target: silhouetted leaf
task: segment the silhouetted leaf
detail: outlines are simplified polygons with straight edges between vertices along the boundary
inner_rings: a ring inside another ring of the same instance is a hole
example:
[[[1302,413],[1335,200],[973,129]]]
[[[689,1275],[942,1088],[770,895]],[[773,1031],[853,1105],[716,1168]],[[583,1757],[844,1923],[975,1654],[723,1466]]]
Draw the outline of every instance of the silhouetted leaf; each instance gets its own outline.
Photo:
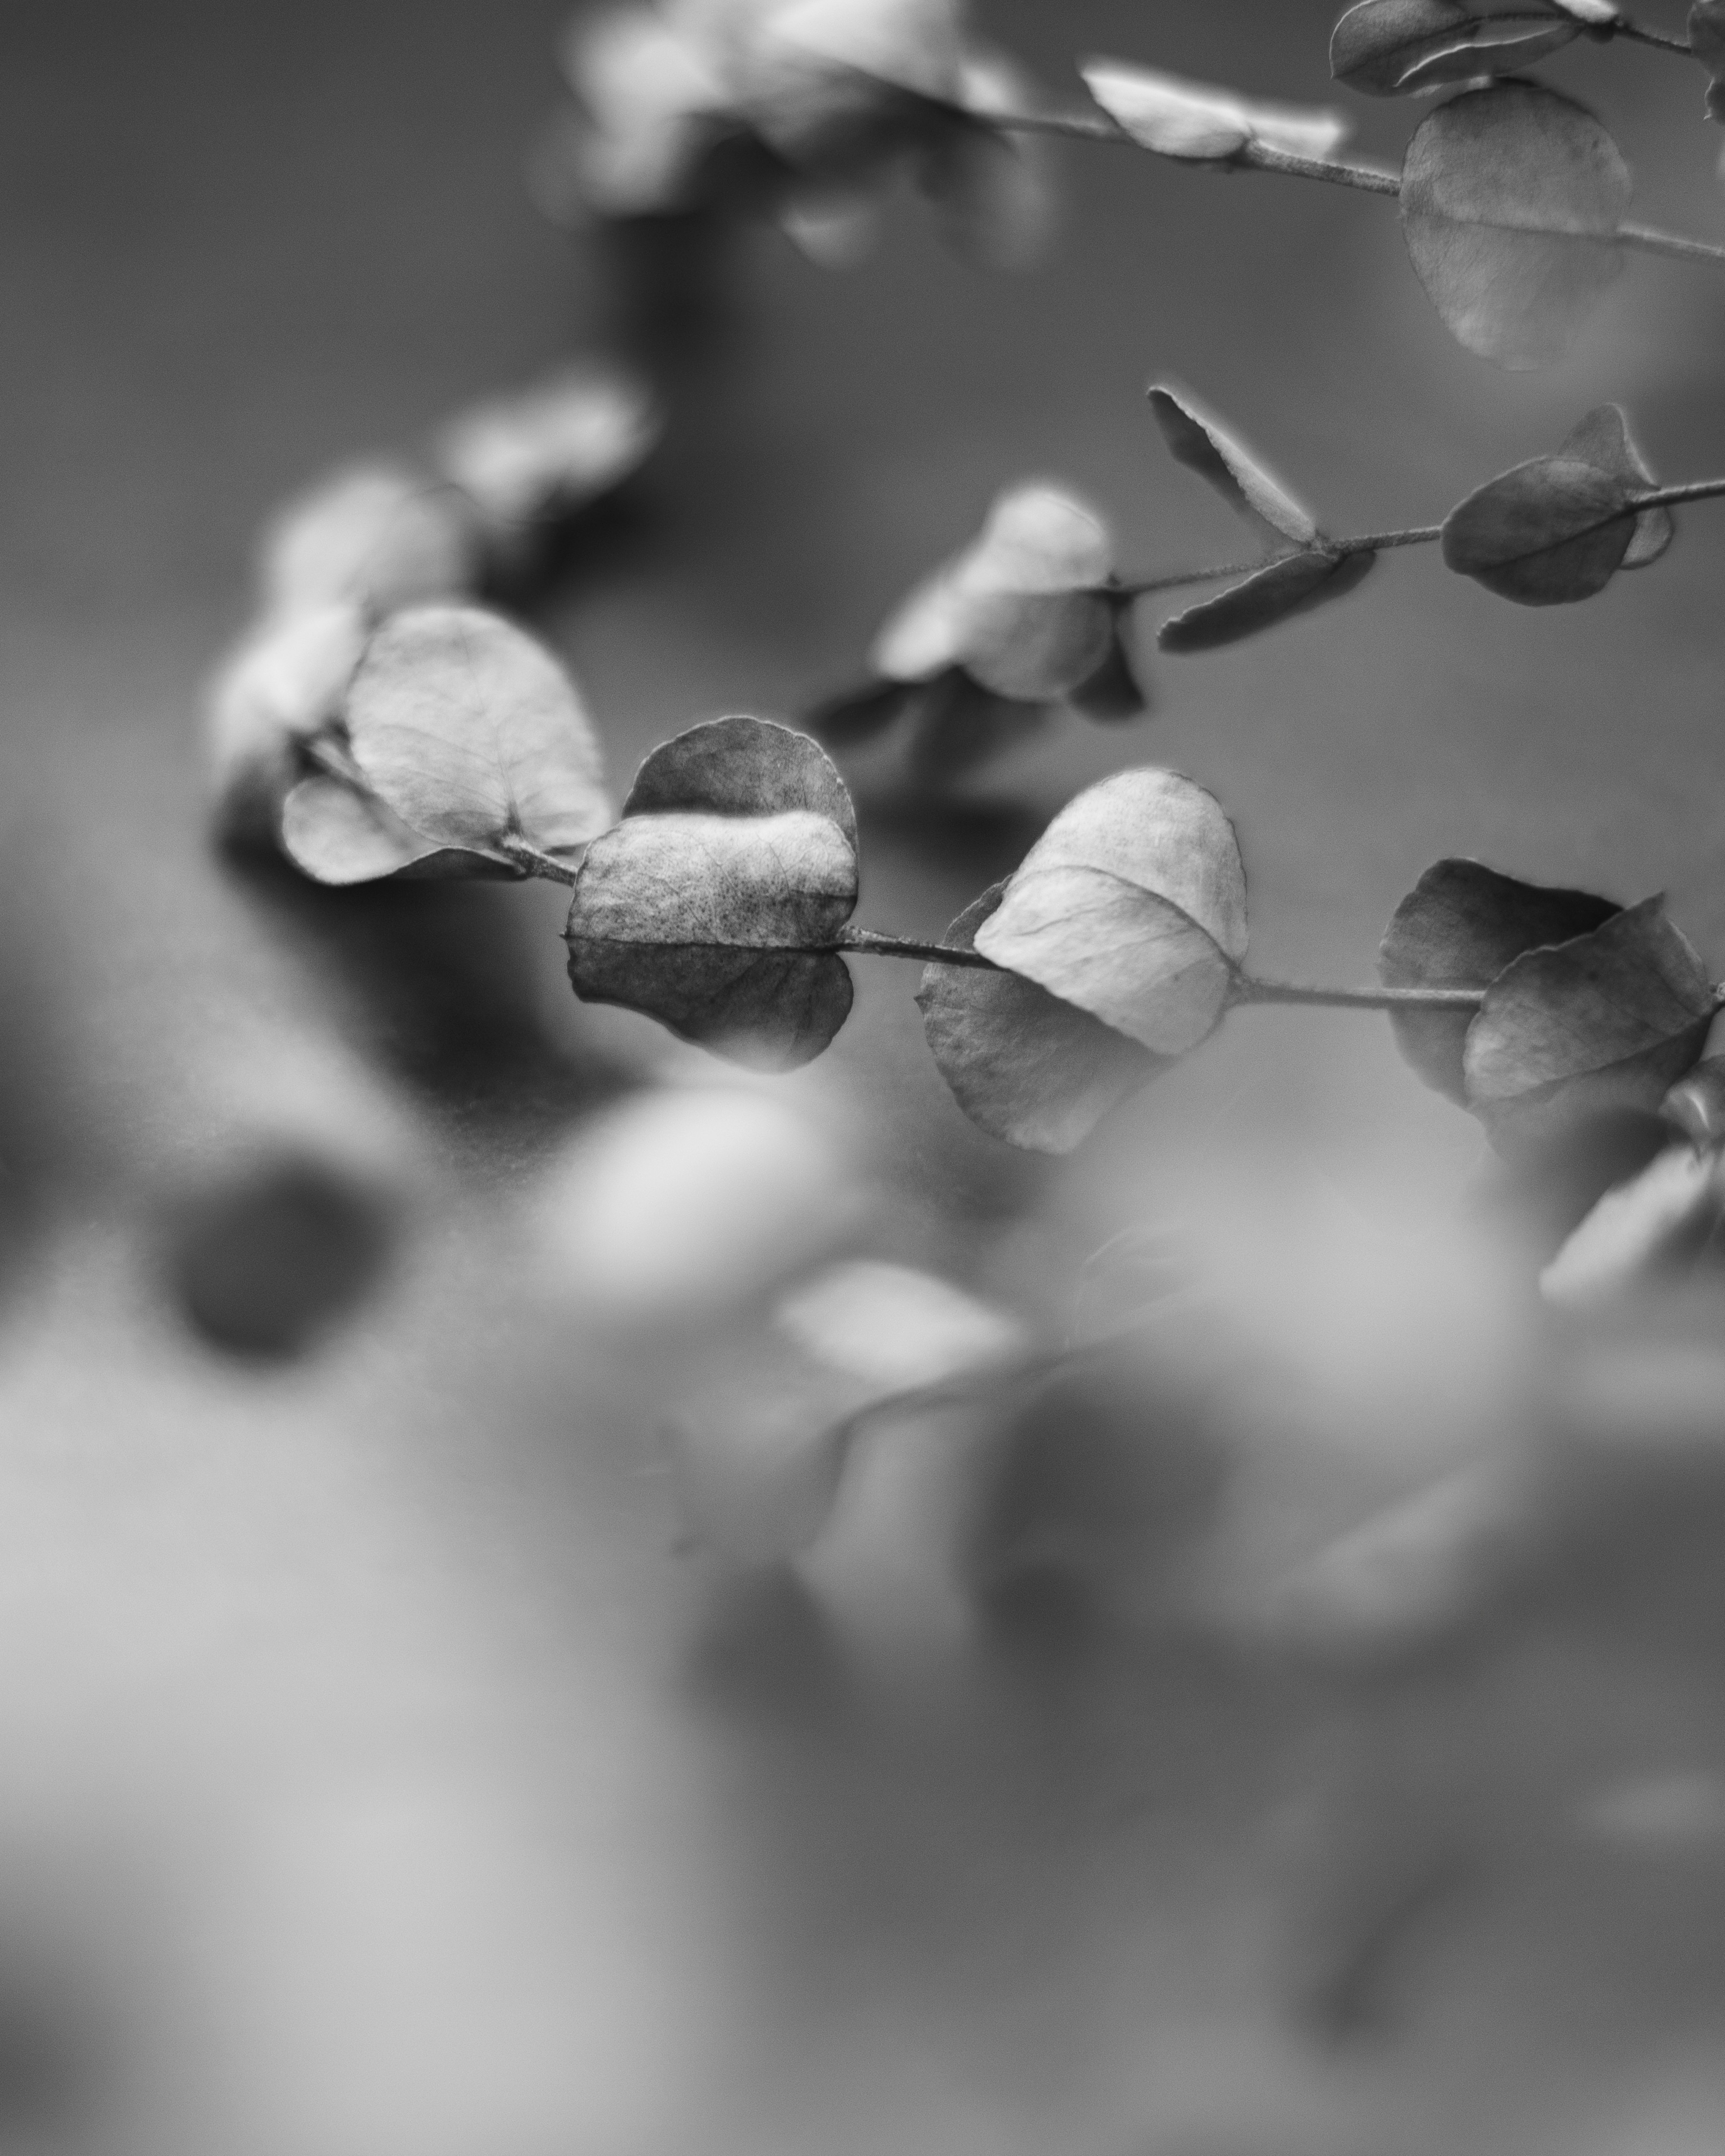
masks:
[[[1530,950],[1567,942],[1601,926],[1621,911],[1613,901],[1582,891],[1534,886],[1500,874],[1471,860],[1448,859],[1430,868],[1397,909],[1379,949],[1378,973],[1384,985],[1394,988],[1487,988],[1512,961]],[[1425,1082],[1461,1105],[1468,1101],[1463,1053],[1472,1014],[1471,1011],[1396,1012],[1391,1019],[1402,1054]]]
[[[1469,1102],[1499,1145],[1538,1144],[1564,1135],[1589,1116],[1628,1109],[1656,1111],[1671,1086],[1700,1059],[1715,1013],[1714,991],[1706,968],[1655,897],[1617,913],[1597,928],[1559,945],[1529,952],[1512,963],[1492,983],[1468,1033],[1464,1058]]]
[[[1140,146],[1173,159],[1224,163],[1254,145],[1285,154],[1320,160],[1327,158],[1350,132],[1347,116],[1329,109],[1294,106],[1249,99],[1231,90],[1120,61],[1097,58],[1082,60],[1078,69],[1096,102]]]
[[[1606,1301],[1696,1255],[1720,1224],[1724,1201],[1718,1157],[1681,1145],[1665,1151],[1631,1181],[1607,1193],[1573,1233],[1540,1278],[1546,1300],[1565,1308],[1585,1308]]]
[[[590,844],[575,884],[567,932],[571,983],[583,998],[619,1003],[655,1017],[680,1035],[752,1066],[788,1069],[823,1050],[849,1014],[852,984],[843,962],[829,951],[852,912],[857,893],[855,818],[844,784],[815,742],[768,722],[737,716],[697,726],[655,752],[641,767],[619,825]]]
[[[1514,81],[1465,93],[1442,105],[1418,129],[1405,155],[1400,200],[1404,230],[1415,270],[1445,323],[1466,347],[1513,370],[1542,366],[1561,357],[1622,263],[1615,237],[1633,192],[1629,172],[1607,131],[1587,109],[1539,85]]]
[[[1153,1078],[1166,1063],[1101,1021],[1016,973],[935,964],[927,968],[916,999],[936,1064],[966,1116],[988,1134],[1027,1150],[1056,1154],[1070,1152],[1113,1106]],[[1004,881],[993,886],[956,918],[943,940],[958,948],[974,948],[976,932],[995,912],[1008,886]]]
[[[1312,515],[1258,461],[1186,392],[1164,384],[1153,386],[1147,393],[1151,411],[1174,459],[1204,479],[1235,511],[1265,526],[1278,537],[1307,548],[1318,541],[1318,527]]]
[[[1063,696],[1094,675],[1106,659],[1115,626],[1115,604],[1106,589],[1112,573],[1112,552],[1106,526],[1086,505],[1056,488],[1035,484],[1013,490],[997,499],[980,538],[914,591],[884,626],[870,656],[875,670],[888,679],[916,681],[961,665],[982,685],[1009,699],[1037,702]]]
[[[1493,13],[1463,0],[1362,0],[1343,14],[1332,36],[1330,55],[1332,78],[1365,95],[1386,97],[1423,93],[1486,75],[1515,72],[1560,49],[1580,34],[1580,22],[1554,19],[1550,8],[1537,5],[1508,6]]]
[[[1708,116],[1717,121],[1725,121],[1725,0],[1693,0],[1688,16],[1688,32],[1692,51],[1710,71],[1712,78],[1707,94],[1706,108]]]
[[[1661,1106],[1661,1115],[1698,1147],[1725,1147],[1725,1057],[1707,1057],[1671,1088]]]
[[[1173,653],[1195,653],[1235,642],[1342,597],[1355,589],[1376,562],[1376,553],[1363,550],[1349,555],[1309,551],[1276,562],[1214,598],[1189,609],[1164,624],[1158,635],[1158,648]]]
[[[379,462],[345,468],[291,501],[266,524],[260,544],[259,579],[265,609],[286,614],[344,602],[381,616],[403,606],[459,596],[472,588],[479,571],[479,536],[472,506],[459,490],[394,465]]]
[[[349,689],[346,715],[353,758],[385,806],[432,844],[489,855],[512,866],[501,843],[515,834],[548,854],[568,853],[603,829],[612,812],[603,786],[598,742],[570,679],[548,650],[501,619],[473,608],[445,606],[409,610],[393,617],[373,639]]]
[[[396,876],[520,878],[525,871],[472,852],[442,848],[411,829],[374,797],[331,775],[318,773],[300,780],[288,794],[281,809],[281,843],[290,860],[311,879],[329,886],[341,886]]]
[[[1474,578],[1497,595],[1527,606],[1576,603],[1598,593],[1625,563],[1630,547],[1640,537],[1639,519],[1630,505],[1633,489],[1621,478],[1576,457],[1561,454],[1531,459],[1484,485],[1453,509],[1443,525],[1442,553],[1449,567]]]
[[[1245,875],[1235,834],[1215,798],[1183,778],[1158,769],[1122,773],[1088,789],[1061,811],[1009,881],[999,906],[975,933],[978,950],[1165,1057],[1180,1055],[1205,1038],[1225,1010],[1246,941]]]
[[[1606,403],[1589,413],[1566,439],[1558,454],[1560,458],[1577,459],[1589,464],[1636,491],[1657,486],[1655,475],[1630,432],[1627,418],[1620,406]],[[1669,510],[1661,506],[1640,511],[1635,517],[1634,532],[1620,567],[1625,570],[1639,569],[1661,558],[1675,537],[1675,521]]]

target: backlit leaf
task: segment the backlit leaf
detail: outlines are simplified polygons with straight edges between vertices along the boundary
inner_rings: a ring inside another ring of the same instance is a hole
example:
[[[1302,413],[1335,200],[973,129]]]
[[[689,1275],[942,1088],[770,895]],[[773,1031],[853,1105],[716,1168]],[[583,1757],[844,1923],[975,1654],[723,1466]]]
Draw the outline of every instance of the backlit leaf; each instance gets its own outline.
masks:
[[[1488,482],[1460,503],[1445,521],[1441,545],[1449,567],[1474,578],[1496,594],[1527,606],[1577,603],[1601,591],[1626,561],[1630,547],[1641,541],[1640,520],[1630,504],[1636,485],[1575,456],[1563,454],[1532,459]]]
[[[1158,648],[1173,653],[1195,653],[1235,642],[1342,597],[1356,588],[1376,562],[1376,554],[1363,550],[1348,555],[1308,551],[1275,562],[1164,624],[1158,636]]]
[[[1165,1063],[1112,1028],[1014,973],[935,964],[926,968],[917,1000],[934,1060],[966,1116],[988,1134],[1027,1150],[1056,1154],[1071,1151],[1113,1106],[1153,1078]],[[996,911],[1007,886],[996,884],[957,918],[942,940],[959,948],[974,948],[976,932]]]
[[[1517,1146],[1561,1137],[1591,1115],[1627,1110],[1656,1111],[1671,1086],[1699,1060],[1716,1012],[1714,992],[1706,968],[1656,897],[1616,913],[1598,927],[1557,946],[1531,951],[1512,963],[1491,985],[1468,1033],[1464,1057],[1469,1105],[1481,1116],[1497,1143]]]
[[[1151,411],[1175,460],[1202,476],[1238,513],[1257,521],[1281,538],[1309,548],[1318,538],[1318,526],[1309,511],[1260,465],[1255,458],[1185,391],[1160,383],[1147,392]]]
[[[392,618],[373,639],[348,690],[346,716],[353,757],[382,802],[411,828],[439,846],[464,849],[509,862],[501,844],[515,834],[548,854],[568,853],[603,830],[612,813],[602,782],[599,744],[574,687],[562,668],[543,646],[497,616],[469,607],[442,606],[408,610]]]
[[[345,468],[291,501],[266,525],[260,544],[259,580],[265,608],[288,614],[339,603],[357,605],[377,617],[401,607],[458,596],[472,588],[479,572],[479,538],[472,506],[459,490],[393,464],[378,462]]]
[[[363,612],[349,603],[336,603],[269,620],[223,665],[211,685],[208,701],[208,747],[224,829],[235,835],[273,841],[284,795],[296,776],[303,746],[334,722],[368,637]]]
[[[1098,58],[1081,62],[1079,71],[1095,100],[1134,141],[1159,154],[1177,159],[1205,162],[1228,162],[1253,145],[1287,155],[1321,160],[1329,157],[1350,131],[1346,116],[1328,109],[1294,106],[1250,99],[1233,91],[1127,63]]]
[[[1725,1194],[1721,1193],[1719,1159],[1680,1145],[1661,1153],[1633,1180],[1606,1193],[1568,1239],[1541,1276],[1541,1291],[1551,1303],[1570,1308],[1585,1308],[1603,1303],[1696,1255],[1720,1224]]]
[[[619,824],[589,846],[574,888],[566,933],[572,985],[583,999],[618,1003],[653,1016],[680,1036],[757,1068],[788,1068],[810,1060],[826,1046],[849,1014],[852,984],[844,963],[831,950],[856,903],[857,876],[855,817],[841,779],[815,743],[781,726],[739,716],[696,727],[657,751],[642,766]]]
[[[1580,105],[1535,84],[1512,81],[1464,93],[1438,107],[1415,132],[1404,160],[1400,199],[1404,235],[1416,272],[1445,325],[1465,346],[1512,370],[1550,364],[1566,352],[1598,298],[1620,272],[1622,257],[1615,237],[1633,192],[1628,168],[1602,123]]]
[[[1397,909],[1381,945],[1378,972],[1385,986],[1394,988],[1486,988],[1515,959],[1527,951],[1568,941],[1602,925],[1621,910],[1611,901],[1586,892],[1532,885],[1500,874],[1474,860],[1451,858],[1430,867]],[[1467,1100],[1463,1052],[1473,1013],[1469,1010],[1394,1013],[1392,1022],[1403,1055],[1427,1084],[1461,1105]]]
[[[468,851],[440,848],[409,828],[373,797],[332,776],[318,772],[300,781],[288,795],[281,810],[281,843],[290,860],[314,881],[341,886],[399,875],[517,878],[524,872]]]
[[[1587,413],[1561,446],[1558,457],[1587,462],[1636,490],[1656,487],[1658,481],[1630,432],[1626,416],[1620,406],[1606,403]],[[1661,557],[1675,537],[1675,521],[1669,510],[1661,506],[1640,511],[1635,518],[1633,535],[1620,566],[1626,571],[1646,567]]]
[[[1362,0],[1343,14],[1332,34],[1329,59],[1334,79],[1365,95],[1386,97],[1431,91],[1465,80],[1517,71],[1571,42],[1580,33],[1578,21],[1554,20],[1549,8],[1509,5],[1493,13],[1463,0]]]
[[[1245,875],[1236,837],[1215,798],[1183,777],[1158,769],[1122,773],[1086,790],[1058,815],[1010,880],[998,908],[975,934],[978,950],[1163,1056],[1179,1055],[1206,1037],[1225,1009],[1246,942]]]

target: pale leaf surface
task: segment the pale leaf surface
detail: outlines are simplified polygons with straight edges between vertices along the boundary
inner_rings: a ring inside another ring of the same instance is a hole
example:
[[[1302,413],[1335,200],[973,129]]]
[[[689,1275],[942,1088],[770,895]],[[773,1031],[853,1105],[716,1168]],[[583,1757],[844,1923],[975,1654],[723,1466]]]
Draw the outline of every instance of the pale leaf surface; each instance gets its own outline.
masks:
[[[1096,102],[1140,146],[1171,158],[1204,162],[1226,162],[1254,143],[1286,154],[1321,160],[1329,157],[1350,132],[1347,116],[1327,108],[1302,107],[1250,99],[1232,90],[1126,63],[1097,57],[1081,62],[1079,71]]]
[[[1204,478],[1238,514],[1256,520],[1280,538],[1307,548],[1318,539],[1318,526],[1310,512],[1271,475],[1250,452],[1185,390],[1159,383],[1147,392],[1151,411],[1174,459]]]
[[[450,486],[389,462],[347,466],[289,501],[266,525],[260,542],[259,576],[265,609],[286,615],[345,602],[382,616],[402,607],[458,596],[471,589],[479,572],[479,537],[470,503]]]

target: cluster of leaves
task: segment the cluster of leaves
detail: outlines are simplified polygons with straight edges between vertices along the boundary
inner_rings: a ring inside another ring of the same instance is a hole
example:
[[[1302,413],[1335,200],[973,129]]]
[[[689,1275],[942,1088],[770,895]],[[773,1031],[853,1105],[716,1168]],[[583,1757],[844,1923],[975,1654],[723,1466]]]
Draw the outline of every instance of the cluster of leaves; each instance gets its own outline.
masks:
[[[907,172],[960,247],[988,260],[1015,264],[1038,251],[1049,219],[1046,182],[1035,151],[1008,137],[995,120],[1022,105],[1028,87],[1014,64],[966,30],[957,0],[634,0],[572,25],[562,53],[573,102],[539,158],[540,191],[556,214],[630,219],[766,209],[817,260],[843,263],[867,244],[882,187]]]
[[[416,870],[449,846],[465,850],[475,822],[439,816],[423,831],[413,820],[429,793],[399,775],[418,751],[402,742],[375,750],[388,646],[369,669],[362,749],[350,737],[354,676],[382,624],[430,604],[466,621],[474,664],[481,670],[512,666],[517,728],[562,731],[566,798],[541,837],[569,844],[575,824],[589,822],[567,797],[578,769],[596,778],[598,754],[549,658],[450,603],[519,588],[573,517],[622,484],[648,455],[661,429],[654,400],[635,380],[606,367],[571,367],[522,393],[475,406],[439,430],[425,468],[382,460],[345,467],[285,506],[266,526],[259,553],[258,615],[211,685],[208,727],[219,819],[225,834],[241,844],[280,842],[286,803],[294,798],[295,855],[337,881]]]

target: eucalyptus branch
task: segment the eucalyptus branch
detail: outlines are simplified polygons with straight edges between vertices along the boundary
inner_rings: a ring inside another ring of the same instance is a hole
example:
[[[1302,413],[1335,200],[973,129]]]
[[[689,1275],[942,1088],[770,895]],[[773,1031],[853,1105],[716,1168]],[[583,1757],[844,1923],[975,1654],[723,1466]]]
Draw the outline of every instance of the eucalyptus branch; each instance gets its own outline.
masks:
[[[1230,1001],[1234,1005],[1270,1004],[1377,1010],[1477,1011],[1484,998],[1485,989],[1471,988],[1334,988],[1271,981],[1242,973],[1236,976]]]
[[[530,875],[573,887],[578,879],[578,865],[555,857],[536,846],[518,834],[506,834],[497,841],[498,850],[508,855]]]

